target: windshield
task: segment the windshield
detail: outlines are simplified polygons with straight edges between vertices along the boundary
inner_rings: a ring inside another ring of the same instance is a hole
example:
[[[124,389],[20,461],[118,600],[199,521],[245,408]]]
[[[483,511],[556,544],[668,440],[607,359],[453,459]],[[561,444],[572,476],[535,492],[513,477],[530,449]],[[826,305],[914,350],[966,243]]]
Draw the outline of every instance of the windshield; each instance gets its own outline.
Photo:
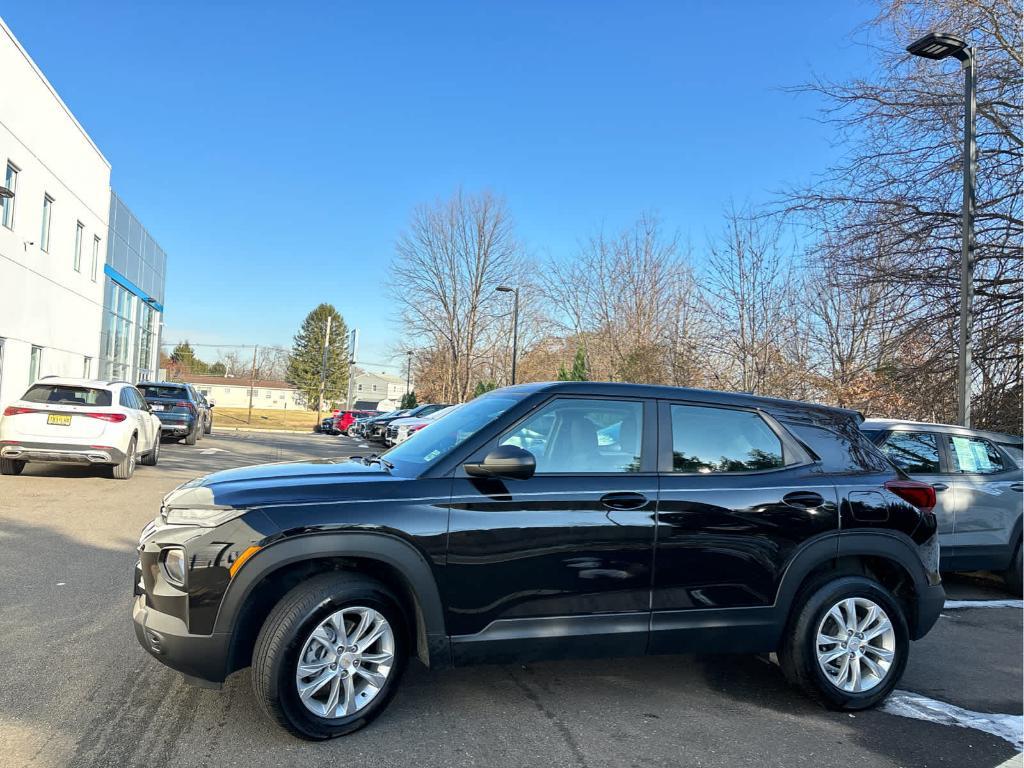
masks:
[[[459,445],[504,413],[523,397],[504,394],[484,395],[464,404],[415,433],[409,439],[386,452],[383,456],[395,465],[400,475],[417,475],[438,461]]]

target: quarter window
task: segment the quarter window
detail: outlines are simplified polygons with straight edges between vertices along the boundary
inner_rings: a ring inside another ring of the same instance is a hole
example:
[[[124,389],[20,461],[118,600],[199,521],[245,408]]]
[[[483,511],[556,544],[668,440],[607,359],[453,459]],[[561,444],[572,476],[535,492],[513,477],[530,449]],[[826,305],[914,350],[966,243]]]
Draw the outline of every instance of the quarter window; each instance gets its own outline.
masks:
[[[9,229],[13,229],[14,222],[15,202],[16,197],[6,198],[0,199],[0,206],[2,206],[2,222],[3,226]],[[6,168],[4,186],[13,193],[17,193],[17,184],[18,168],[8,161]]]
[[[882,448],[883,452],[899,467],[910,474],[932,474],[940,472],[938,444],[934,435],[930,433],[908,432],[901,432],[897,431],[890,434]]]
[[[780,439],[758,414],[747,411],[701,406],[671,405],[672,446],[673,472],[707,474],[767,470],[784,466],[783,446]]]
[[[1005,468],[1004,461],[998,449],[986,440],[956,435],[948,436],[953,471],[968,473],[988,474],[1002,472]]]
[[[563,398],[552,401],[524,423],[503,437],[499,445],[515,445],[534,454],[538,473],[622,473],[639,471],[643,405],[634,401],[592,400]]]
[[[40,242],[40,247],[42,251],[47,252],[49,251],[51,213],[54,200],[51,196],[45,193],[43,203]]]

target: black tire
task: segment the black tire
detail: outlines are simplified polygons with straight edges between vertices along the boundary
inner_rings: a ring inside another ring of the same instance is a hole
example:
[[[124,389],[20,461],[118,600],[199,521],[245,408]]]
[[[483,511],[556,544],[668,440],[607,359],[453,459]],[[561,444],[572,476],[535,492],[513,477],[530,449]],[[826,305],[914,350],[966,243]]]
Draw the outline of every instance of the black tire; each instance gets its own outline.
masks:
[[[140,459],[139,463],[146,466],[157,466],[159,459],[160,448],[161,442],[159,436],[154,440],[154,444],[152,450],[146,454]]]
[[[209,435],[212,431],[213,419],[211,414],[206,421],[204,429],[204,434]]]
[[[130,440],[124,457],[120,463],[112,466],[110,472],[112,478],[120,480],[128,480],[133,476],[136,463],[136,451],[137,441],[134,435]]]
[[[1024,591],[1022,588],[1022,570],[1024,570],[1024,562],[1022,562],[1022,542],[1018,541],[1016,548],[1010,567],[1002,575],[1008,590],[1016,596],[1021,596]]]
[[[862,576],[841,576],[805,589],[798,597],[778,655],[781,668],[788,681],[802,689],[807,695],[830,709],[847,710],[860,710],[872,707],[887,697],[902,677],[909,653],[909,633],[902,607],[887,589],[872,579]],[[860,597],[870,599],[885,611],[891,623],[895,638],[894,655],[891,666],[881,681],[866,692],[845,692],[831,682],[819,665],[817,655],[818,628],[828,611],[842,599]]]
[[[310,740],[322,740],[347,735],[367,725],[383,711],[394,694],[408,657],[406,621],[394,596],[379,582],[359,574],[333,572],[314,576],[288,592],[273,609],[263,625],[255,643],[252,660],[252,684],[259,703],[268,716],[296,736]],[[394,632],[395,646],[393,665],[385,684],[371,701],[351,715],[335,719],[323,718],[309,711],[300,700],[295,683],[295,671],[304,641],[325,617],[341,608],[355,605],[372,608],[384,615]]]
[[[193,427],[185,437],[184,439],[184,443],[191,446],[196,444],[198,438],[198,434],[200,430],[200,426],[196,423]]]
[[[6,475],[13,476],[20,475],[27,462],[23,460],[19,460],[6,458],[0,458],[0,475]]]

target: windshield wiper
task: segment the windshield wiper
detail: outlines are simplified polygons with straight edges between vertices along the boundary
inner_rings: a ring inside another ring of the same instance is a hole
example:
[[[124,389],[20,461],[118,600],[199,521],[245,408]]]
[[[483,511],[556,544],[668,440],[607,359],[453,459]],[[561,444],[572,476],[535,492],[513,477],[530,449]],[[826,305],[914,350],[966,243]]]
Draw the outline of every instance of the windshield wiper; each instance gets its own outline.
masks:
[[[357,458],[363,461],[366,466],[374,463],[379,463],[389,471],[394,468],[394,464],[380,456],[379,454],[372,454],[365,457],[350,457],[353,458]]]

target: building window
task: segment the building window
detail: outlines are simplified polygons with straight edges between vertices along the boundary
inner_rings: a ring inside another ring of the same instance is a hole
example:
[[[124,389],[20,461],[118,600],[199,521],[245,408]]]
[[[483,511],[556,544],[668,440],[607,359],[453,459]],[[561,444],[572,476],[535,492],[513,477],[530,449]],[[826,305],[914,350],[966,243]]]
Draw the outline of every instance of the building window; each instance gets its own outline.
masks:
[[[92,249],[90,278],[93,282],[97,282],[98,272],[98,267],[100,244],[100,239],[98,236],[94,236]]]
[[[113,379],[129,379],[134,333],[136,306],[136,297],[117,283],[107,280],[104,305],[105,313],[104,322],[101,332],[101,349],[103,361],[103,375]]]
[[[83,379],[91,379],[92,362],[92,358],[84,355],[83,362]]]
[[[76,223],[76,228],[74,248],[73,268],[77,272],[81,272],[81,258],[82,242],[84,235],[84,226],[80,221]]]
[[[40,247],[43,252],[49,252],[50,224],[52,207],[54,200],[50,195],[44,193],[40,240]]]
[[[0,202],[2,206],[2,222],[3,226],[9,229],[13,229],[14,221],[15,198],[3,198]],[[5,174],[4,186],[13,193],[16,193],[18,171],[17,167],[8,161]]]
[[[32,345],[30,355],[29,382],[30,387],[34,383],[35,383],[38,378],[41,362],[42,348]]]

